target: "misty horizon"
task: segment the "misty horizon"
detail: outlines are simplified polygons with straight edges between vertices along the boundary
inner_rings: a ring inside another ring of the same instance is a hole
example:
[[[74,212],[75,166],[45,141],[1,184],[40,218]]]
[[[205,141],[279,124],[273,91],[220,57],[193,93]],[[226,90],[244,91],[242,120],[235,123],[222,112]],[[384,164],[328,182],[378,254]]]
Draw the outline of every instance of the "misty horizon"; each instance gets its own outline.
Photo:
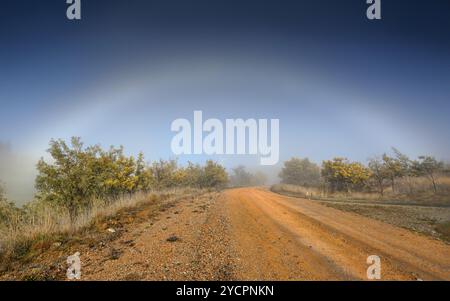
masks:
[[[205,118],[280,119],[280,152],[278,168],[291,157],[308,158],[317,163],[337,156],[363,162],[394,147],[414,158],[420,155],[432,155],[441,160],[450,161],[449,117],[450,73],[450,21],[448,17],[449,3],[443,0],[424,7],[422,1],[391,1],[383,3],[383,22],[367,21],[365,1],[350,0],[340,4],[335,1],[287,1],[281,6],[275,1],[244,1],[238,5],[200,0],[185,2],[158,3],[151,1],[135,1],[132,6],[125,1],[114,0],[83,3],[83,18],[76,23],[66,20],[66,1],[49,3],[27,0],[5,2],[0,13],[0,129],[1,157],[0,180],[4,182],[9,198],[22,202],[32,197],[36,162],[44,156],[50,140],[60,138],[67,141],[73,136],[80,136],[87,145],[124,145],[126,153],[135,155],[141,150],[149,161],[174,158],[170,145],[173,134],[169,125],[178,118],[192,119],[192,112],[202,109]],[[258,156],[200,156],[179,156],[180,163],[214,160],[229,168],[242,164],[254,168],[258,167]]]
[[[34,183],[37,173],[36,165],[39,159],[43,158],[50,163],[51,159],[47,152],[36,158],[13,152],[13,147],[8,143],[0,143],[0,165],[2,168],[0,171],[0,183],[5,187],[5,193],[9,200],[14,202],[18,205],[23,205],[33,200],[35,192]],[[253,155],[212,155],[208,156],[202,155],[189,155],[189,160],[183,155],[172,155],[152,160],[145,160],[148,164],[160,160],[176,160],[180,165],[185,166],[187,162],[202,164],[211,159],[220,163],[230,172],[236,167],[243,166],[251,173],[260,172],[264,173],[267,177],[267,181],[266,185],[272,185],[280,182],[279,173],[284,165],[284,162],[292,158],[308,159],[320,167],[323,161],[332,159],[336,157],[343,157],[353,161],[359,161],[345,156],[336,156],[328,158],[324,158],[319,161],[314,160],[308,157],[297,155],[281,160],[275,165],[264,166],[259,164],[258,157]],[[382,155],[382,153],[370,155],[360,163],[366,164],[369,159]],[[124,150],[125,154],[135,156],[139,153],[131,154],[125,145]],[[392,154],[392,148],[383,153]],[[448,161],[438,158],[438,160],[448,163]],[[145,158],[151,157],[144,153]],[[217,157],[222,157],[218,161]],[[101,148],[106,146],[99,145]],[[87,147],[93,145],[84,145]],[[426,154],[432,156],[434,154]],[[248,161],[252,161],[249,165]]]

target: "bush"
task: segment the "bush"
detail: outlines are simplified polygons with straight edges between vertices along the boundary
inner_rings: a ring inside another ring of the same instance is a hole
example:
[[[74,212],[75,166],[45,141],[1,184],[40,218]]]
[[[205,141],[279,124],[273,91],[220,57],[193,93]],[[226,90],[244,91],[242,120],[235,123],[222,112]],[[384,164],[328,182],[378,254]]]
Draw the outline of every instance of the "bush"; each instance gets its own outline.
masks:
[[[89,207],[94,198],[111,198],[115,199],[126,193],[132,193],[136,191],[139,183],[143,182],[136,174],[138,167],[134,158],[124,156],[122,147],[117,149],[111,147],[109,151],[105,152],[98,146],[84,148],[80,138],[72,138],[70,147],[62,140],[52,140],[48,151],[53,159],[51,164],[41,159],[37,165],[38,175],[36,179],[37,198],[45,202],[61,206],[67,209],[72,220],[76,217],[80,209]]]
[[[366,184],[371,175],[371,171],[359,162],[351,162],[344,158],[334,158],[333,160],[323,161],[322,175],[332,191],[342,191],[361,190]]]

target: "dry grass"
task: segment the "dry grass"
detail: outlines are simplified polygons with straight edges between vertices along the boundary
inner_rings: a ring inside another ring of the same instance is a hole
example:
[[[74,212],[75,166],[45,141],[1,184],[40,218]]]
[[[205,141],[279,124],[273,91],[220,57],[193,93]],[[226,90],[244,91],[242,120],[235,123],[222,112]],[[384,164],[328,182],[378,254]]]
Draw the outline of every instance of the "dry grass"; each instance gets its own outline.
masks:
[[[71,222],[69,215],[66,210],[44,206],[37,206],[32,210],[32,214],[27,216],[19,215],[13,217],[12,221],[7,224],[0,227],[0,271],[7,270],[11,262],[20,260],[27,261],[33,257],[33,251],[41,251],[50,248],[55,241],[63,242],[86,229],[91,228],[106,218],[114,216],[122,211],[172,198],[177,198],[202,193],[198,190],[185,188],[186,189],[174,189],[162,191],[155,191],[147,193],[139,193],[132,196],[124,197],[114,202],[107,202],[100,200],[95,200],[91,208],[80,213],[74,222]]]
[[[450,221],[446,221],[446,222],[441,223],[436,226],[436,231],[441,234],[442,237],[449,242],[450,242]]]
[[[431,182],[425,178],[400,179],[396,181],[395,192],[393,192],[391,187],[387,186],[382,197],[377,191],[369,192],[350,192],[346,193],[342,192],[328,193],[320,188],[308,188],[294,185],[282,184],[273,185],[270,189],[274,192],[296,197],[301,197],[319,200],[340,201],[344,202],[349,201],[354,201],[372,203],[408,204],[432,206],[450,206],[450,177],[440,177],[437,182],[438,191],[434,192]]]
[[[415,177],[413,178],[404,178],[396,180],[396,186],[395,184],[397,194],[412,194],[426,192],[434,191],[433,189],[432,182],[428,178],[422,177]],[[438,192],[443,193],[450,193],[450,177],[446,176],[441,176],[436,179],[437,188]],[[392,189],[388,186],[387,191],[392,193]]]

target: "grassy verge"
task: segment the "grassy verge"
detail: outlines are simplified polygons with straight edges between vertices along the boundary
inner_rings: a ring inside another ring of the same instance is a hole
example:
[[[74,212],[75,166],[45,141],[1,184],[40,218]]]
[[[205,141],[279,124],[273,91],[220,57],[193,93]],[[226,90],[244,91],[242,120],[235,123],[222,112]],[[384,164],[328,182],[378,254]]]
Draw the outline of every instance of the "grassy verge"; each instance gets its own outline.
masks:
[[[271,186],[272,192],[294,197],[306,198],[314,200],[338,202],[355,202],[373,204],[411,205],[423,206],[450,207],[450,196],[446,191],[436,193],[428,191],[423,191],[412,194],[400,194],[387,192],[382,197],[379,193],[356,192],[345,193],[339,192],[330,194],[322,192],[322,191],[316,188],[308,188],[294,185],[284,184],[279,184]]]
[[[441,235],[446,241],[450,243],[450,221],[445,221],[447,222],[440,223],[435,227],[436,231],[441,234]]]
[[[1,234],[0,271],[0,279],[39,280],[54,280],[65,279],[65,272],[67,268],[66,260],[69,255],[83,249],[90,250],[103,247],[113,240],[119,238],[128,225],[149,220],[156,217],[158,212],[166,210],[181,198],[192,197],[206,192],[202,190],[188,189],[176,189],[158,192],[143,193],[121,199],[111,204],[99,203],[89,210],[80,214],[75,223],[70,224],[66,216],[48,215],[31,223],[26,223],[7,229],[3,229]]]

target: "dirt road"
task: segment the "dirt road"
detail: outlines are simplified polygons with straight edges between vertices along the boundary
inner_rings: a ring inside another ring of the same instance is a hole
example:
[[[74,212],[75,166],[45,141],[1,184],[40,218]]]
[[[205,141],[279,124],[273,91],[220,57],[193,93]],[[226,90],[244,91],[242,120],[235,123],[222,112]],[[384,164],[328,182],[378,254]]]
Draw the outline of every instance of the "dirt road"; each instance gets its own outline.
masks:
[[[367,261],[368,255],[378,255],[381,259],[382,279],[414,280],[419,279],[450,279],[450,246],[400,228],[351,213],[341,211],[318,204],[313,201],[282,196],[258,189],[241,189],[228,191],[225,195],[232,228],[233,241],[242,263],[238,271],[238,279],[301,279],[316,280],[366,279]]]
[[[443,243],[400,228],[358,215],[323,206],[313,201],[282,196],[259,188],[243,188],[179,200],[171,204],[153,218],[124,230],[120,238],[101,248],[82,250],[83,279],[174,280],[251,280],[343,280],[366,279],[367,259],[368,255],[378,255],[381,259],[381,272],[382,280],[450,279],[450,246]]]

